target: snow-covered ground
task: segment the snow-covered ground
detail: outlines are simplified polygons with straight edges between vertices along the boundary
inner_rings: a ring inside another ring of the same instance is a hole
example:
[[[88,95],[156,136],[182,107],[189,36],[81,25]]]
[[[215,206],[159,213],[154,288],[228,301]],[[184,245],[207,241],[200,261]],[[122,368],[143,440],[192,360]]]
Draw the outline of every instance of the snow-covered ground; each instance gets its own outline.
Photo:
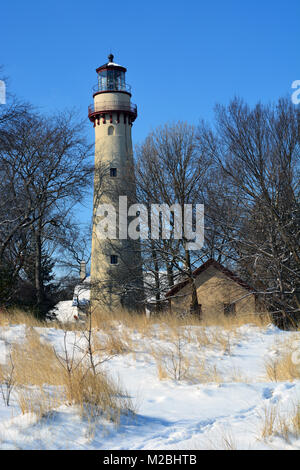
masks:
[[[63,323],[72,322],[76,322],[79,318],[81,314],[82,309],[89,303],[90,299],[90,277],[86,277],[84,281],[79,284],[75,287],[72,301],[60,301],[54,308],[50,313],[54,314],[56,316],[57,320]]]
[[[264,439],[262,435],[264,416],[273,408],[281,412],[281,416],[290,416],[300,399],[300,381],[271,382],[266,378],[265,367],[266,360],[277,357],[282,343],[291,337],[296,348],[300,339],[299,333],[284,332],[271,325],[265,328],[247,325],[238,328],[228,347],[222,348],[213,343],[201,348],[195,339],[201,332],[202,327],[191,326],[186,332],[191,340],[182,343],[185,356],[190,360],[191,373],[179,381],[169,378],[159,379],[155,352],[161,349],[166,351],[173,347],[169,341],[167,332],[162,336],[160,325],[154,325],[150,341],[148,336],[143,337],[141,332],[128,330],[125,337],[129,338],[128,353],[117,355],[102,366],[123,385],[136,407],[136,415],[122,416],[119,427],[99,419],[92,434],[89,421],[81,418],[74,405],[67,403],[54,409],[52,413],[41,417],[31,413],[22,414],[16,399],[16,390],[12,395],[10,406],[5,406],[0,393],[0,449],[168,449],[183,450],[236,448],[241,449],[300,449],[300,437],[292,434],[285,437],[278,433]],[[24,324],[0,328],[0,364],[8,359],[9,346],[14,342],[23,343],[26,333]],[[51,328],[35,328],[42,340],[52,345],[58,351],[63,349],[64,331]],[[197,369],[204,360],[215,373],[215,379],[202,383],[197,378]],[[225,335],[221,328],[206,328],[205,334]],[[68,332],[68,344],[71,349],[75,334],[80,340],[80,333]],[[116,336],[124,333],[125,327],[120,324],[116,327]],[[106,335],[99,330],[98,335],[100,342]]]

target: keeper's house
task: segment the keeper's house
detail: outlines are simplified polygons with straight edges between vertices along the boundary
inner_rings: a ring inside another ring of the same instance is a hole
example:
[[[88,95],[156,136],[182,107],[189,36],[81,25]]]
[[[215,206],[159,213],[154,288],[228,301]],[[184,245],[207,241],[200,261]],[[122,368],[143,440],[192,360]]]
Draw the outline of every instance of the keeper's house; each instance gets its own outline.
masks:
[[[253,314],[256,310],[256,296],[253,288],[252,288],[235,274],[211,258],[193,272],[197,294],[197,298],[199,306],[199,312],[204,315],[207,314],[223,314],[227,315],[234,314]],[[166,293],[166,297],[169,301],[170,308],[173,313],[179,313],[188,312],[190,308],[192,298],[191,280],[184,280],[176,285]]]

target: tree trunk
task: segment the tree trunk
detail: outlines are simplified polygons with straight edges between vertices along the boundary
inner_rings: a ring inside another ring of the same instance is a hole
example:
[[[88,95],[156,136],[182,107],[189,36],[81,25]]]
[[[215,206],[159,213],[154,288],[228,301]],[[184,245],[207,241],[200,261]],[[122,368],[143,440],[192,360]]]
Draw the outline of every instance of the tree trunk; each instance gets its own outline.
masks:
[[[39,223],[35,235],[35,279],[36,299],[36,303],[39,310],[40,311],[42,307],[44,299],[44,289],[42,275],[42,229]]]
[[[157,313],[160,309],[160,302],[161,298],[160,293],[160,284],[159,271],[159,267],[157,258],[157,254],[155,248],[153,240],[151,240],[151,251],[154,268],[155,289],[155,298],[156,302],[155,309]]]
[[[188,273],[190,279],[191,285],[191,294],[190,313],[193,314],[200,314],[200,308],[198,303],[197,292],[195,281],[192,271],[191,267],[190,254],[189,250],[185,249],[185,259],[186,269]]]

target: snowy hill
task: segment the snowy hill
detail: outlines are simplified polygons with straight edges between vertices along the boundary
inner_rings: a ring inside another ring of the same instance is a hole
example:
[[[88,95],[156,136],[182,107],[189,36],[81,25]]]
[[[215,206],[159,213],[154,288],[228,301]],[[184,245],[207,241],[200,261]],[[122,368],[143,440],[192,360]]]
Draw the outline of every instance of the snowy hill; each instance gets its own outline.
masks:
[[[54,400],[48,411],[40,414],[33,405],[29,412],[20,399],[20,387],[16,384],[12,392],[9,407],[0,396],[0,449],[224,449],[300,449],[300,425],[298,434],[294,420],[300,401],[300,375],[295,377],[279,374],[277,380],[267,365],[281,364],[280,359],[288,352],[297,351],[300,345],[300,334],[296,332],[284,332],[271,325],[259,327],[249,324],[226,330],[222,327],[192,325],[175,328],[162,322],[134,326],[114,320],[107,329],[94,329],[98,344],[110,346],[108,359],[100,366],[114,380],[119,382],[134,405],[135,413],[121,414],[118,426],[106,420],[105,416],[98,416],[91,431],[90,421],[78,413],[78,406],[67,401],[58,403]],[[20,344],[25,351],[29,335],[36,334],[43,346],[49,345],[62,357],[65,345],[78,359],[86,350],[86,336],[83,331],[64,331],[58,328],[27,327],[23,325],[0,326],[0,364],[9,363],[9,354],[13,345]],[[30,384],[31,393],[46,390],[50,395],[60,388],[56,386]],[[285,432],[282,425],[283,420],[289,430]]]

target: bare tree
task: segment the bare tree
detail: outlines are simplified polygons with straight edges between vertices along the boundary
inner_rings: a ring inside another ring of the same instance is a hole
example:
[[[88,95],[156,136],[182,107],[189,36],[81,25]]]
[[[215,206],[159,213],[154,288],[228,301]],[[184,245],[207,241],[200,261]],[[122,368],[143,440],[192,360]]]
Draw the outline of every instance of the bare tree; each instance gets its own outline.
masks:
[[[137,170],[138,192],[139,201],[145,204],[150,208],[150,204],[166,204],[170,207],[175,204],[179,204],[183,215],[185,203],[193,205],[204,203],[208,178],[211,168],[212,160],[199,148],[196,136],[196,129],[192,126],[182,122],[158,128],[147,137],[144,143],[137,148]],[[193,252],[189,251],[184,231],[181,239],[174,238],[174,214],[170,215],[170,225],[172,232],[170,239],[153,239],[150,232],[149,240],[143,244],[145,269],[153,273],[155,282],[154,294],[156,302],[160,301],[161,292],[173,286],[175,281],[184,276],[190,278],[193,288],[191,311],[197,310],[197,299],[193,275],[193,267],[206,256],[205,251],[200,250]]]
[[[226,230],[229,234],[230,243],[236,254],[239,267],[242,273],[254,282],[257,290],[263,293],[268,306],[275,316],[293,321],[300,315],[300,280],[299,223],[300,219],[299,200],[299,112],[291,103],[289,99],[280,99],[276,105],[257,105],[252,109],[240,99],[235,99],[227,106],[216,106],[216,129],[214,130],[202,125],[199,131],[199,145],[206,149],[208,155],[216,161],[226,178],[230,183],[232,199],[237,195],[241,202],[241,211],[237,220],[226,220],[219,215],[219,222],[223,222]]]
[[[0,192],[7,195],[6,200],[6,205],[2,204],[0,208],[0,264],[10,255],[13,245],[16,252],[15,260],[16,274],[19,274],[22,269],[28,243],[33,241],[35,248],[35,287],[37,309],[41,309],[45,300],[42,276],[42,256],[43,244],[50,241],[59,240],[63,226],[70,223],[70,215],[75,205],[80,202],[90,184],[92,167],[90,163],[91,146],[87,143],[83,131],[83,125],[74,118],[74,114],[70,112],[50,117],[46,120],[39,115],[31,112],[24,115],[17,122],[13,121],[8,124],[6,133],[2,136],[4,141],[0,151],[0,171],[1,175]]]

